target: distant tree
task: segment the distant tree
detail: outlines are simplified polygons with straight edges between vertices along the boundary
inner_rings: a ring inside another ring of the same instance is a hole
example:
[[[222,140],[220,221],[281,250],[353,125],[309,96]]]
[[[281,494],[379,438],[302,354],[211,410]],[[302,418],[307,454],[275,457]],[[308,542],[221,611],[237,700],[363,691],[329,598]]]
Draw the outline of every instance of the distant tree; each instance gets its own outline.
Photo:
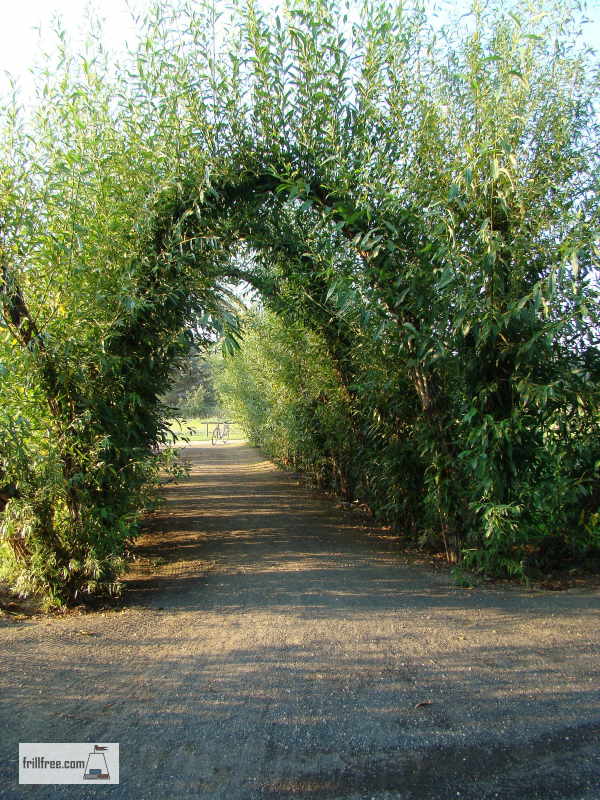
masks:
[[[177,410],[188,417],[205,415],[218,406],[219,402],[214,377],[218,356],[193,349],[188,357],[182,360],[173,370],[172,374],[173,384],[169,391],[163,395],[161,399],[164,404]]]

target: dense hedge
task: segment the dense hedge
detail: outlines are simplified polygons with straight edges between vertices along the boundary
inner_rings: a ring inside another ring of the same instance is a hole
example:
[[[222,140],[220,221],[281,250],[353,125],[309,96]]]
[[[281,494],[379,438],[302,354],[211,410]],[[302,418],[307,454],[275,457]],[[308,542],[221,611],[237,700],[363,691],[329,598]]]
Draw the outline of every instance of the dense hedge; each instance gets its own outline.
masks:
[[[533,16],[528,3],[479,2],[469,17],[434,28],[419,3],[346,6],[334,0],[290,3],[271,23],[252,2],[219,18],[213,4],[159,4],[144,21],[140,48],[116,73],[100,46],[73,55],[61,37],[56,67],[40,73],[40,108],[25,116],[10,98],[3,106],[0,148],[0,413],[2,529],[21,591],[43,591],[57,603],[113,587],[155,469],[152,452],[167,436],[161,399],[172,383],[173,363],[186,357],[192,346],[222,336],[232,352],[241,333],[228,286],[242,279],[256,288],[273,318],[256,357],[267,365],[270,346],[282,361],[271,373],[282,392],[281,402],[268,404],[273,389],[263,385],[263,415],[251,419],[262,440],[349,496],[361,496],[418,536],[442,537],[450,554],[482,569],[519,572],[529,552],[584,553],[598,544],[598,171],[598,66],[578,43],[576,3],[549,2]],[[258,408],[260,389],[247,397]]]

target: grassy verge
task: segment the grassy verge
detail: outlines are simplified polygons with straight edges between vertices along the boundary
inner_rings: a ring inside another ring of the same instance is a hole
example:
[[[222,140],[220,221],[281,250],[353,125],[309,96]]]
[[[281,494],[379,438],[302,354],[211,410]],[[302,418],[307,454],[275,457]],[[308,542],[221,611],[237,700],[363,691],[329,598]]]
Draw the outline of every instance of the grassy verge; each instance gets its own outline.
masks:
[[[216,417],[208,417],[206,418],[193,418],[182,420],[171,419],[169,422],[170,426],[178,441],[188,439],[191,441],[211,441],[212,433],[218,421]],[[246,438],[244,433],[237,423],[230,423],[230,429],[229,438],[233,440]]]

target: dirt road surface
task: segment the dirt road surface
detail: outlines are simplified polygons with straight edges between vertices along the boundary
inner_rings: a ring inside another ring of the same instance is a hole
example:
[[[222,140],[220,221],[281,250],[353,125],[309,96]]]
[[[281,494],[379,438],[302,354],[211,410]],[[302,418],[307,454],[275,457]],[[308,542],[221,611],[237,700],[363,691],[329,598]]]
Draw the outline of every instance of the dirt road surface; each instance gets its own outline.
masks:
[[[185,450],[194,465],[189,479],[168,491],[168,501],[139,546],[142,557],[130,576],[123,609],[20,621],[0,618],[0,798],[124,798],[128,800],[319,798],[346,800],[489,800],[600,800],[600,593],[591,587],[555,592],[513,587],[455,589],[447,574],[403,561],[397,545],[328,498],[305,488],[244,444],[221,446],[202,445]],[[19,786],[17,782],[18,742],[96,742],[120,742],[120,786]]]

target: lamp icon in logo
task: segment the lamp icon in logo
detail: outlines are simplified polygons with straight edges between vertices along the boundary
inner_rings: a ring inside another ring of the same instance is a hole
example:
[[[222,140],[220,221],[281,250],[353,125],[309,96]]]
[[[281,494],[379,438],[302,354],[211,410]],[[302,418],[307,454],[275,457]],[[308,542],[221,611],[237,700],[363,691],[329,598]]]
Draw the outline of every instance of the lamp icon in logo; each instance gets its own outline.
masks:
[[[84,775],[84,780],[109,780],[110,776],[104,752],[109,748],[95,744],[93,752],[88,754]]]

